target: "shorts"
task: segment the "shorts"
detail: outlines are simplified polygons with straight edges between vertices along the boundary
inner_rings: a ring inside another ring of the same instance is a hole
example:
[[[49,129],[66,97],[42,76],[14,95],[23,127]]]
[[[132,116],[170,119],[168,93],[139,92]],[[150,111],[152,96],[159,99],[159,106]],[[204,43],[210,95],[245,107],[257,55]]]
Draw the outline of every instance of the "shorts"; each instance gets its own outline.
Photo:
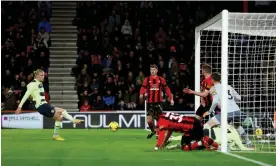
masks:
[[[203,133],[203,125],[201,121],[197,119],[195,119],[194,126],[194,128],[190,131],[183,134],[181,142],[181,145],[187,145],[191,143],[191,141],[200,141],[203,137],[204,136]]]
[[[242,113],[239,109],[238,111],[230,112],[227,114],[227,119],[228,123],[231,122],[241,122],[243,121],[245,116],[244,117],[244,113]],[[221,122],[221,113],[220,113],[215,116],[210,119],[212,119],[218,124],[222,123]]]
[[[49,104],[47,103],[40,105],[37,109],[39,113],[47,117],[51,117],[50,118],[54,117],[55,112],[55,108]]]
[[[201,104],[196,111],[196,115],[201,116],[199,117],[203,117],[204,114],[209,111],[210,106],[205,106],[204,108]]]
[[[160,104],[158,103],[148,103],[147,106],[147,116],[151,116],[149,115],[153,116],[154,119],[158,119],[158,117],[161,113],[162,115],[163,110]]]

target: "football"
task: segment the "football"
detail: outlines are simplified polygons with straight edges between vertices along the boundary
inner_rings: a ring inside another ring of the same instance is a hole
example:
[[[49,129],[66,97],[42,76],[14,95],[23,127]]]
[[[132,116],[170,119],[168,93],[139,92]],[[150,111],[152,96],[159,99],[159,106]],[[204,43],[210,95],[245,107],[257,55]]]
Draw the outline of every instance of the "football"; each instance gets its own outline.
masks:
[[[110,130],[114,132],[118,130],[119,126],[119,124],[117,122],[113,121],[111,123],[110,121],[109,128]]]
[[[257,138],[261,138],[261,137],[263,134],[263,132],[261,128],[257,128],[255,131],[255,133],[257,137]]]

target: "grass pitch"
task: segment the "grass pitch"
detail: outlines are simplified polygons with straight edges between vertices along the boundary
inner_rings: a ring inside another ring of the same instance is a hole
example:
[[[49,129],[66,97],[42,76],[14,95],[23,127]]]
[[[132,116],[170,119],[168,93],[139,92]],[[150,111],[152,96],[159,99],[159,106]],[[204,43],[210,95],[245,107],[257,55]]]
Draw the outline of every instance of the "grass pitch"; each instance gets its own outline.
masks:
[[[83,129],[73,129],[75,130],[64,129],[59,132],[65,138],[65,142],[53,141],[51,138],[53,130],[48,130],[44,129],[40,130],[30,130],[2,129],[2,166],[14,166],[18,165],[23,166],[110,166],[169,166],[180,166],[184,165],[193,166],[200,166],[204,165],[209,166],[234,166],[232,165],[253,166],[256,164],[229,156],[217,152],[203,151],[184,152],[179,150],[169,151],[153,151],[156,139],[147,140],[146,138],[147,132],[143,130],[134,130],[122,129],[116,132],[112,132],[106,129],[93,129],[89,130]],[[246,157],[276,166],[276,154],[252,154],[239,153],[239,155]]]

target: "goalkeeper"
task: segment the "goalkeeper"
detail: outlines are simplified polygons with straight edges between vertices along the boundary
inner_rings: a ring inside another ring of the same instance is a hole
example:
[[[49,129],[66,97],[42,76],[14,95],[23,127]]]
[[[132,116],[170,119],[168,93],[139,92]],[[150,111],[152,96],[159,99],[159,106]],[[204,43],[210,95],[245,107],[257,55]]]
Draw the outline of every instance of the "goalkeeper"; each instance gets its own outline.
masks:
[[[35,79],[27,85],[27,90],[22,99],[15,113],[17,114],[21,113],[22,109],[21,111],[23,105],[27,99],[31,96],[35,102],[35,106],[38,112],[43,115],[47,117],[55,119],[55,124],[53,138],[55,140],[61,141],[65,140],[63,138],[59,136],[58,132],[61,127],[62,123],[62,119],[64,116],[64,118],[69,120],[73,123],[78,124],[83,122],[83,120],[75,119],[70,115],[69,115],[65,109],[60,108],[52,106],[46,102],[45,98],[43,85],[42,83],[44,80],[45,75],[43,70],[37,69],[39,70],[34,71]]]

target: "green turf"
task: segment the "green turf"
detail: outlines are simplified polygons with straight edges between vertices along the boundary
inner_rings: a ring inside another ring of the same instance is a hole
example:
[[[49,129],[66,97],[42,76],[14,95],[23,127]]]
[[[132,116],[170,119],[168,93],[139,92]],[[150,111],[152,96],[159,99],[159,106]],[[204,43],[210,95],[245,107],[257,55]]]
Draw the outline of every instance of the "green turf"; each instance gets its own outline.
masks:
[[[61,134],[66,140],[63,142],[55,141],[51,140],[52,130],[26,130],[6,129],[2,131],[2,166],[81,166],[156,166],[180,166],[184,165],[193,166],[200,166],[204,165],[209,166],[236,166],[240,165],[245,166],[254,166],[255,164],[216,152],[203,151],[183,152],[179,150],[171,151],[154,151],[155,139],[149,140],[145,139],[147,133],[143,130],[124,130],[122,129],[116,132],[112,132],[106,129],[104,130],[85,130],[87,129],[71,130],[67,129],[61,130]],[[254,158],[273,165],[276,161],[272,156],[276,156],[276,154],[269,155],[267,154],[250,154],[250,158],[254,159]]]

